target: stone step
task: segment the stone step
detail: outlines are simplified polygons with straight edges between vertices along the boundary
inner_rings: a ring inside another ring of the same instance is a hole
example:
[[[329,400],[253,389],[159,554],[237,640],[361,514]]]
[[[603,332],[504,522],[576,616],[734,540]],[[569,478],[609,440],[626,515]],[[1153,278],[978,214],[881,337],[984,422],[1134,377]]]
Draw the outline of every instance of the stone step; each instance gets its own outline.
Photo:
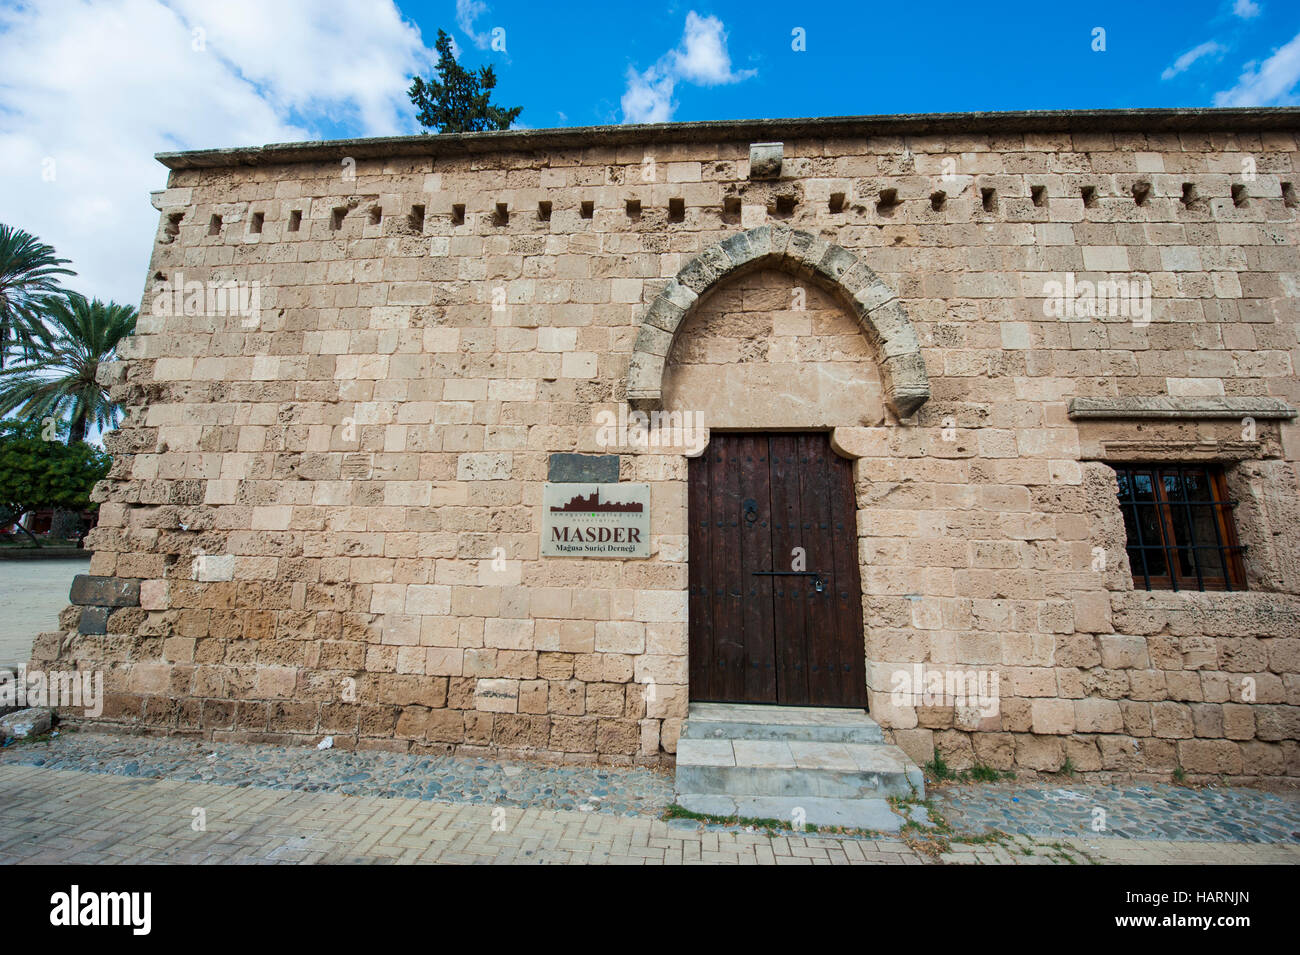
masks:
[[[923,773],[899,747],[885,743],[881,727],[863,710],[735,704],[692,703],[677,746],[675,794],[679,806],[708,815],[780,819],[794,823],[794,812],[801,809],[805,823],[895,832],[903,821],[889,806],[888,797],[924,796]]]
[[[802,741],[877,744],[884,742],[883,732],[877,723],[861,710],[834,708],[775,706],[742,704],[692,703],[681,736],[690,739],[795,740]]]
[[[820,797],[768,796],[760,795],[719,795],[681,793],[676,796],[678,804],[693,812],[726,817],[736,816],[758,819],[775,819],[790,823],[796,822],[795,810],[802,810],[803,822],[816,826],[836,826],[885,832],[897,832],[904,821],[890,806],[885,798],[843,799]]]
[[[682,794],[746,796],[821,797],[848,799],[924,795],[922,771],[896,746],[878,743],[843,743],[791,740],[707,739],[679,738],[676,765],[676,792]]]
[[[734,795],[825,796],[846,799],[923,794],[925,784],[919,769],[898,747],[875,743],[830,743],[777,739],[678,739],[677,744],[677,792],[684,793]]]

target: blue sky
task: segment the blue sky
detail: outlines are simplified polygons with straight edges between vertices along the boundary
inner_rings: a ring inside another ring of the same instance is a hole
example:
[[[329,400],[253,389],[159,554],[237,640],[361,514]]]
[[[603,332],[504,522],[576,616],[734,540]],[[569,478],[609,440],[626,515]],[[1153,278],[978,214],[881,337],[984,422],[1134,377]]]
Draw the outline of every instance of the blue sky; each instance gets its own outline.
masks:
[[[88,294],[139,305],[158,215],[147,195],[167,182],[155,151],[419,132],[406,93],[412,73],[430,74],[437,28],[449,30],[468,65],[493,64],[499,76],[498,102],[525,107],[519,124],[532,128],[630,122],[945,111],[1300,104],[1300,4],[1293,0],[1191,0],[1163,3],[919,3],[907,4],[731,2],[522,2],[493,0],[0,0],[0,221],[26,228],[70,258],[79,275],[69,284]]]
[[[717,19],[725,32],[732,76],[753,70],[746,78],[709,84],[681,80],[674,85],[672,120],[686,120],[946,111],[1215,105],[1216,94],[1234,89],[1248,62],[1262,61],[1300,33],[1300,3],[1203,0],[1163,3],[926,3],[738,2],[648,4],[564,3],[561,17],[547,3],[485,3],[471,22],[476,36],[488,37],[493,27],[503,28],[506,52],[477,49],[445,3],[403,3],[402,9],[430,41],[441,24],[459,42],[463,61],[496,67],[501,101],[525,106],[520,124],[536,127],[620,123],[629,67],[644,72],[681,44],[688,14]],[[1183,55],[1201,46],[1202,54],[1167,79],[1162,78]],[[792,30],[805,30],[806,50],[794,51]],[[1105,52],[1093,50],[1095,28],[1104,29]]]

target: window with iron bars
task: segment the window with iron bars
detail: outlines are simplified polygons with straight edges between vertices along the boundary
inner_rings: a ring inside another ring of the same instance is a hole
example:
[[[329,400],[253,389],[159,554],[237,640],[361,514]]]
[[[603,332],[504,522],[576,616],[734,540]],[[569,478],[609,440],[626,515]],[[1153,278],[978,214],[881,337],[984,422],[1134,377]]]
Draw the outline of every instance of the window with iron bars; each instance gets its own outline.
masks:
[[[1119,489],[1118,495],[1127,533],[1127,551],[1136,588],[1151,590],[1245,591],[1246,587],[1242,554],[1246,548],[1238,543],[1232,512],[1236,502],[1229,499],[1223,472],[1219,468],[1200,466],[1136,466],[1116,467]]]

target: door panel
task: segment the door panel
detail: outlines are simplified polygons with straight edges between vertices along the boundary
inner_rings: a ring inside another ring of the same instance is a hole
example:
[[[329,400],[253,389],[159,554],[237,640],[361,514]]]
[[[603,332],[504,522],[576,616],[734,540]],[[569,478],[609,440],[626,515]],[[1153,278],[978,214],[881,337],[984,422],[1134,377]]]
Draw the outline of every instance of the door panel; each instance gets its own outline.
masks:
[[[710,695],[716,692],[712,681],[716,664],[712,579],[711,526],[711,459],[714,452],[710,448],[702,456],[688,461],[688,633],[690,637],[689,666],[689,683],[691,687],[709,688]]]
[[[834,454],[826,434],[714,434],[704,455],[689,462],[689,603],[691,699],[698,700],[858,707],[866,704],[864,650],[854,497],[850,463]]]
[[[810,668],[804,593],[807,581],[803,578],[774,577],[773,615],[783,702],[793,705],[810,705],[812,700],[809,685]],[[800,477],[801,464],[797,450],[784,435],[774,435],[770,441],[772,467],[771,472],[772,496],[773,547],[776,569],[791,570],[795,547],[807,547],[803,542]]]
[[[808,570],[822,573],[823,589],[818,592],[811,578],[793,578],[804,586],[804,609],[805,633],[811,636],[826,635],[826,638],[807,640],[807,655],[809,695],[813,701],[831,699],[837,696],[841,675],[838,671],[837,621],[836,608],[832,599],[834,588],[834,538],[830,518],[830,484],[828,470],[830,464],[820,452],[827,442],[822,435],[794,435],[794,450],[800,461],[801,507],[800,541],[806,551]],[[783,440],[779,435],[774,441]]]
[[[739,489],[738,538],[741,544],[738,587],[741,594],[745,651],[742,664],[743,680],[743,700],[774,702],[778,699],[774,636],[771,624],[772,553],[770,521],[766,518],[770,507],[770,484],[767,441],[764,435],[736,435],[734,462],[740,476]]]
[[[827,442],[827,453],[839,463],[831,467],[829,492],[833,563],[833,575],[830,596],[836,614],[836,633],[842,636],[836,641],[838,670],[846,695],[856,701],[850,705],[866,707],[865,637],[856,514],[856,498],[851,462],[837,457]]]

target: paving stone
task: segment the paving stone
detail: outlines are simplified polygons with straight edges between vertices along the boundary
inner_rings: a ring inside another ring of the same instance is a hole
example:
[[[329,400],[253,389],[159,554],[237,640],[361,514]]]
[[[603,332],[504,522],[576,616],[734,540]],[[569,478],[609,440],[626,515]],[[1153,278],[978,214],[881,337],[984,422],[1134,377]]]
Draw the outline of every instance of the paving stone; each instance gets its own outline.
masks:
[[[203,743],[174,739],[130,737],[75,731],[48,742],[0,749],[0,764],[18,763],[147,779],[156,776],[171,780],[246,785],[252,779],[265,789],[298,792],[335,792],[351,795],[383,795],[421,800],[450,800],[485,804],[657,816],[672,800],[671,780],[665,774],[649,770],[537,764],[521,771],[519,765],[506,761],[335,749]]]
[[[689,738],[772,739],[856,743],[882,743],[884,738],[880,726],[863,711],[834,708],[804,707],[779,707],[775,713],[773,707],[742,704],[691,703],[690,718],[683,728],[683,736]]]
[[[1132,839],[1300,844],[1300,793],[1277,793],[1241,787],[1188,788],[1162,784],[1106,785],[1017,785],[1008,783],[993,785],[978,784],[932,787],[930,794],[941,814],[958,830],[977,834],[991,830],[1044,838],[1107,836]]]
[[[677,757],[679,765],[686,763],[691,765],[724,767],[735,765],[735,757],[732,740],[709,740],[683,739],[679,740]]]
[[[69,863],[379,863],[439,862],[555,864],[927,864],[932,861],[896,839],[821,833],[768,834],[657,818],[671,796],[665,777],[640,770],[575,767],[254,746],[198,745],[189,741],[72,732],[47,742],[11,744],[0,750],[0,862]],[[1085,859],[1126,864],[1300,864],[1296,833],[1284,831],[1294,818],[1296,799],[1236,788],[1205,795],[1207,808],[1232,820],[1241,833],[1236,839],[1190,841],[1131,838],[1092,834],[1041,845],[1026,835],[995,847],[954,842],[943,860],[958,864],[1072,864]],[[1073,787],[1061,792],[1025,787],[964,787],[943,792],[997,800],[1000,792],[1024,792],[1036,812],[1071,812],[1116,790],[1153,818],[1185,808],[1184,793],[1135,787]],[[735,812],[763,818],[791,818],[790,801],[754,799],[734,802]],[[1252,841],[1251,814],[1262,806],[1282,841]],[[206,809],[208,832],[197,833],[176,824],[177,807]],[[880,830],[888,820],[861,815],[826,824]],[[438,800],[403,782],[413,779],[445,782]],[[561,807],[581,783],[588,809]],[[819,812],[807,798],[798,801],[811,823]],[[357,775],[363,765],[371,778],[344,784],[339,777]]]
[[[797,765],[790,743],[784,741],[762,740],[734,740],[731,745],[734,752],[736,765],[761,769],[794,769]]]

